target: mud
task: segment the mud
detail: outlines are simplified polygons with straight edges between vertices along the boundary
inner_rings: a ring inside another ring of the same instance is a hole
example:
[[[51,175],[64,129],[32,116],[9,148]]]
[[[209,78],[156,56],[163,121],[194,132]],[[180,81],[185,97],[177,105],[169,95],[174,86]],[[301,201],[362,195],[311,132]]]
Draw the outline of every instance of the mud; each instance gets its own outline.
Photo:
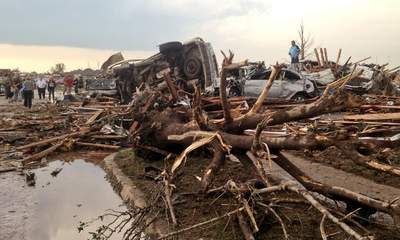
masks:
[[[192,192],[200,189],[200,183],[195,177],[201,177],[205,168],[211,159],[205,153],[200,157],[188,158],[183,169],[183,174],[175,181],[174,200],[175,213],[178,220],[178,225],[175,229],[180,229],[214,218],[234,209],[238,206],[234,198],[228,194],[204,195]],[[291,240],[302,240],[321,239],[319,228],[322,215],[308,204],[291,202],[299,202],[303,200],[294,194],[284,193],[274,193],[270,197],[275,203],[274,208],[283,220]],[[162,189],[162,184],[150,179],[157,176],[158,172],[146,172],[145,169],[149,167],[162,169],[162,161],[146,160],[139,157],[132,151],[125,151],[117,155],[115,159],[125,174],[129,176],[142,191],[150,198],[152,193],[158,189]],[[234,216],[180,235],[176,239],[244,239]],[[212,188],[224,185],[229,178],[239,183],[256,178],[255,171],[244,162],[244,165],[227,160],[213,182]],[[255,216],[260,224],[261,231],[254,236],[258,239],[267,240],[284,239],[280,223],[270,214],[265,215],[263,211],[257,211]],[[368,225],[368,229],[375,233],[376,239],[400,239],[399,232],[387,229],[382,225]],[[335,240],[341,240],[349,238],[334,224],[327,221],[325,227],[328,234],[332,234],[328,239]],[[165,214],[159,217],[164,220],[170,231],[174,229],[168,221],[169,216]]]
[[[305,152],[291,152],[297,155],[305,158],[312,161],[331,166],[337,169],[363,177],[378,183],[391,186],[400,189],[400,177],[394,176],[390,174],[379,171],[363,166],[356,164],[350,159],[345,156],[339,148],[332,146],[322,151]],[[392,164],[395,166],[400,166],[400,148],[398,148],[386,153],[380,153],[377,155],[377,159],[382,162],[386,164]]]

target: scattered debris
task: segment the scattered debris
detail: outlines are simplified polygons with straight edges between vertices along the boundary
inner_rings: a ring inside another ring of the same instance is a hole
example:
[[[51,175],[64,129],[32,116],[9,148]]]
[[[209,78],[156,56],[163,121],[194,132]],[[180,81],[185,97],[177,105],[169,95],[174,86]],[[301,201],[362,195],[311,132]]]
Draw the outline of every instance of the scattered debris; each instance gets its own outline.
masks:
[[[55,177],[62,171],[62,168],[57,168],[51,172],[51,174],[54,178]]]
[[[212,46],[199,38],[186,43],[172,42],[160,45],[160,52],[146,60],[107,61],[102,76],[88,83],[89,88],[100,90],[116,90],[120,96],[111,96],[98,90],[93,98],[77,97],[77,101],[60,102],[55,105],[38,105],[30,112],[17,113],[11,118],[3,116],[0,138],[7,145],[1,154],[2,160],[14,160],[27,169],[55,152],[70,151],[83,148],[116,151],[122,148],[134,148],[136,156],[146,158],[159,166],[145,166],[141,174],[157,195],[151,208],[115,215],[129,217],[122,224],[138,219],[156,219],[155,211],[173,227],[158,239],[164,239],[179,234],[184,234],[211,223],[216,223],[228,218],[228,224],[235,223],[245,239],[253,239],[269,229],[263,227],[269,217],[280,227],[283,239],[289,239],[296,233],[287,225],[288,221],[279,210],[281,206],[293,210],[304,204],[312,207],[314,216],[320,216],[320,233],[322,238],[343,239],[372,239],[381,233],[360,225],[360,220],[371,222],[370,216],[377,212],[388,214],[396,225],[400,220],[400,206],[397,199],[378,199],[348,189],[344,186],[332,186],[311,178],[282,154],[281,150],[293,150],[312,155],[330,148],[341,149],[343,156],[355,166],[398,179],[400,175],[400,162],[386,156],[398,145],[400,130],[400,98],[398,94],[398,73],[384,65],[365,64],[368,58],[351,64],[350,57],[343,66],[338,64],[343,52],[339,50],[336,62],[329,61],[327,48],[314,49],[316,61],[308,60],[294,66],[277,64],[267,68],[264,63],[254,63],[247,61],[233,62],[234,55],[230,50],[228,55],[222,52],[224,59],[219,72]],[[211,205],[218,203],[219,218],[197,219],[178,205],[191,201],[190,196],[203,200],[198,211],[209,211]],[[35,185],[35,174],[25,170],[26,181],[29,186]],[[195,171],[187,171],[194,157],[203,165]],[[274,164],[283,170],[281,175],[272,172]],[[146,228],[143,223],[133,222],[132,227]],[[227,165],[234,165],[234,171],[225,174]],[[130,229],[129,239],[136,239],[135,230]],[[396,226],[387,225],[387,232],[396,231]],[[55,177],[63,168],[57,168],[50,174]],[[236,178],[243,171],[247,174]],[[218,202],[220,198],[224,199],[225,203]],[[105,228],[101,232],[114,230]],[[287,196],[293,199],[285,202]]]

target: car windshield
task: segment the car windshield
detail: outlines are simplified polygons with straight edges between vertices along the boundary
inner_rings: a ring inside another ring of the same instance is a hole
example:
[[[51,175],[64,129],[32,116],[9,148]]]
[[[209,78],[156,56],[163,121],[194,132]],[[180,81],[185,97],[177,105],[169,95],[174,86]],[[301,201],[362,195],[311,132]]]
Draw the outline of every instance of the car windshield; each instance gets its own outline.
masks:
[[[299,75],[291,71],[289,71],[285,70],[284,72],[285,76],[284,74],[284,79],[293,80],[299,80],[301,79]]]

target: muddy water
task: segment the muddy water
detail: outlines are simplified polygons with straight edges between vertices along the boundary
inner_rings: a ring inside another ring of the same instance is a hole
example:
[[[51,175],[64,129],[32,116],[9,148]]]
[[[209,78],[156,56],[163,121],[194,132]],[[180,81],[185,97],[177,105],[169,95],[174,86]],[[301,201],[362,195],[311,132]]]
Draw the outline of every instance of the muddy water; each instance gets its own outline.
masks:
[[[30,187],[26,186],[24,177],[15,172],[0,174],[0,240],[19,240],[23,239],[32,240],[77,240],[89,238],[88,231],[92,231],[102,223],[98,223],[87,229],[82,233],[78,233],[77,228],[79,221],[88,221],[102,214],[108,209],[125,209],[120,198],[113,190],[111,186],[105,178],[105,172],[98,166],[83,160],[76,160],[69,163],[65,163],[61,161],[52,161],[47,167],[34,170],[36,177],[36,187]],[[51,176],[51,172],[57,168],[62,168],[62,171],[55,177]],[[121,239],[117,235],[114,239]]]

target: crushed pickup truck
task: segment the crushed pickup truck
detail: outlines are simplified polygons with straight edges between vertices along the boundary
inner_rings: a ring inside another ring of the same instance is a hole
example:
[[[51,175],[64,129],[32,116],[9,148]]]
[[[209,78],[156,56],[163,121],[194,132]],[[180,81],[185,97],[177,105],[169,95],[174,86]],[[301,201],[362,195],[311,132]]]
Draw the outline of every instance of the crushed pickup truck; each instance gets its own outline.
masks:
[[[218,67],[214,51],[210,43],[204,41],[200,38],[195,38],[187,42],[183,43],[175,41],[166,43],[159,45],[159,53],[143,60],[125,60],[112,64],[107,68],[112,77],[116,78],[116,88],[123,103],[127,103],[131,101],[133,92],[137,89],[142,89],[153,86],[166,85],[164,78],[164,74],[169,74],[172,80],[183,89],[191,88],[191,83],[199,83],[202,89],[211,88],[216,85],[217,79],[219,75]]]

